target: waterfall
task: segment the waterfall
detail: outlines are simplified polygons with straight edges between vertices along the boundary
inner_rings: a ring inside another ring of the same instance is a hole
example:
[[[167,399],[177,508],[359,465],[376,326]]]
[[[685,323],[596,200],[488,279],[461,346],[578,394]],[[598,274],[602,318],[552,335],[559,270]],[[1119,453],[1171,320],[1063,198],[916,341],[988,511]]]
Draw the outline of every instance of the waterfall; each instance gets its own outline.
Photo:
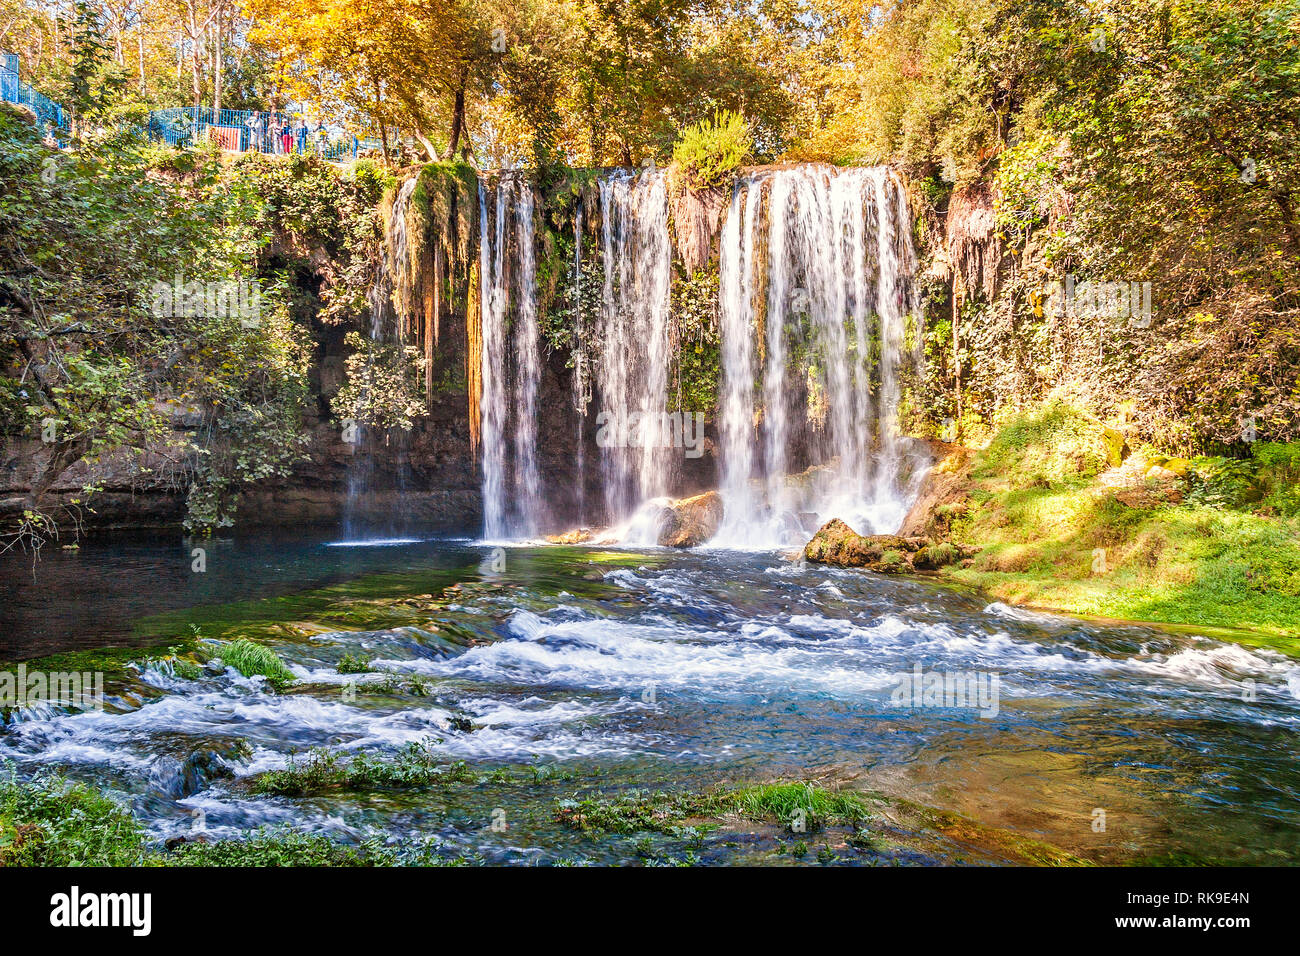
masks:
[[[665,494],[672,477],[672,457],[662,423],[666,409],[670,350],[669,329],[672,255],[668,227],[667,177],[664,171],[652,169],[639,173],[621,170],[604,175],[599,181],[602,259],[604,274],[599,322],[600,359],[593,384],[600,403],[597,417],[606,517],[615,524],[627,518],[641,501]]]
[[[502,174],[493,190],[480,181],[479,192],[482,361],[481,441],[483,450],[484,535],[489,540],[528,536],[536,532],[541,496],[537,451],[537,396],[541,370],[535,266],[535,197],[533,187],[520,175]],[[489,191],[494,193],[491,214],[489,210]]]
[[[843,169],[808,165],[756,171],[737,180],[724,218],[721,243],[719,309],[723,369],[719,401],[719,467],[725,514],[715,545],[770,548],[803,541],[816,523],[838,515],[863,533],[892,531],[901,523],[907,500],[898,480],[907,453],[897,425],[914,262],[906,197],[898,180],[885,168]],[[577,518],[586,521],[584,431],[589,401],[594,400],[602,502],[589,504],[611,525],[624,527],[624,543],[653,543],[661,499],[674,490],[681,453],[669,414],[668,390],[673,348],[668,180],[664,170],[603,172],[592,194],[573,207],[572,304],[576,311],[572,390],[577,428]],[[480,184],[481,435],[485,536],[491,540],[536,535],[543,510],[538,451],[538,396],[541,374],[534,188],[517,171]],[[581,302],[588,292],[600,304],[585,318]],[[589,222],[593,246],[583,252]]]
[[[573,230],[574,251],[572,293],[572,304],[574,315],[574,340],[572,385],[576,427],[575,439],[577,482],[577,520],[580,528],[587,522],[586,508],[586,459],[584,430],[588,400],[588,387],[585,349],[583,345],[586,330],[583,313],[583,271],[582,267],[583,217],[583,199],[579,197],[574,213]]]
[[[754,419],[755,343],[752,333],[754,321],[754,275],[759,207],[762,191],[757,183],[736,186],[721,236],[719,316],[723,354],[723,379],[721,384],[720,415],[721,458],[727,465],[722,474],[721,492],[728,505],[720,538],[734,540],[744,535],[743,523],[759,511],[760,505],[749,478],[754,468]]]
[[[413,175],[398,188],[387,223],[385,240],[381,248],[376,278],[367,296],[370,313],[369,336],[372,342],[402,341],[407,327],[405,310],[411,298],[414,276],[411,262],[407,213],[418,179]],[[366,507],[366,500],[371,496],[376,472],[374,458],[367,446],[368,428],[354,421],[345,431],[353,450],[346,469],[346,497],[343,509],[343,532],[348,539],[377,530],[392,534],[401,523],[396,516],[376,522],[374,506]],[[406,490],[408,464],[402,459],[397,466],[396,478],[399,490]]]
[[[899,259],[895,228],[896,215],[891,214],[890,190],[893,184],[885,169],[874,171],[874,200],[878,215],[877,231],[879,287],[877,298],[880,334],[880,403],[881,407],[879,452],[876,463],[875,486],[878,501],[895,497],[899,458],[897,411],[899,399],[898,364],[904,336],[904,322],[899,300]]]
[[[801,542],[813,523],[840,516],[861,533],[890,533],[902,522],[907,504],[897,482],[903,458],[897,424],[899,375],[908,308],[902,300],[910,289],[910,223],[903,189],[886,168],[836,169],[819,165],[756,172],[737,181],[723,229],[720,269],[720,322],[724,371],[720,412],[722,492],[725,504],[724,522],[712,543],[733,547],[772,547]],[[797,455],[803,475],[790,476]],[[761,386],[754,388],[761,351]]]

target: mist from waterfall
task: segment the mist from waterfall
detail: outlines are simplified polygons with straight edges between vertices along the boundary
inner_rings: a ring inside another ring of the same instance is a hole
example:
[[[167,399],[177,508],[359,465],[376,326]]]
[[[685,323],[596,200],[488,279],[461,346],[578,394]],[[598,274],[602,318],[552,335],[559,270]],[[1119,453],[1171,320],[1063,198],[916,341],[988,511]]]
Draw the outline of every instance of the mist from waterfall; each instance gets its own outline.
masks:
[[[905,517],[908,497],[898,483],[903,462],[897,420],[905,324],[910,311],[911,226],[902,185],[886,168],[837,169],[820,165],[756,172],[737,181],[722,233],[720,307],[723,373],[719,420],[721,488],[726,508],[722,526],[711,543],[723,547],[764,548],[803,543],[811,525],[839,516],[861,533],[894,532]],[[792,446],[799,433],[814,435],[813,466],[800,476],[790,476]]]
[[[535,194],[532,186],[522,175],[503,173],[493,189],[480,180],[479,194],[482,360],[481,435],[483,454],[484,537],[490,541],[534,535],[541,504],[541,485],[537,459],[537,397],[541,374],[541,360],[538,330],[535,241]]]
[[[597,420],[606,515],[611,524],[626,520],[641,502],[665,494],[672,478],[672,461],[661,421],[667,406],[670,342],[669,331],[672,260],[668,223],[667,172],[652,169],[640,172],[619,170],[603,175],[599,181],[601,225],[600,242],[604,276],[599,321],[600,352],[593,385],[599,402]],[[636,445],[620,440],[631,421],[638,421]]]

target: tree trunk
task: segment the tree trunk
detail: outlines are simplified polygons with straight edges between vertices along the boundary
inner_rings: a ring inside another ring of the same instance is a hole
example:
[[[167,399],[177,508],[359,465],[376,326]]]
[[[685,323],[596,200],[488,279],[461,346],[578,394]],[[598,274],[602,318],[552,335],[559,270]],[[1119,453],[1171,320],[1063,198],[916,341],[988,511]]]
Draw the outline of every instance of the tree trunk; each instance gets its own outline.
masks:
[[[201,87],[201,67],[199,47],[197,39],[192,41],[191,56],[191,63],[193,94],[194,102],[196,109],[201,107],[202,92]]]
[[[24,498],[23,507],[28,510],[38,511],[41,499],[63,473],[89,450],[91,443],[89,437],[81,437],[70,441],[58,442],[54,447],[41,473]]]
[[[449,141],[449,157],[454,157],[458,149],[461,137],[463,133],[465,120],[465,93],[467,81],[467,68],[463,67],[459,79],[455,95],[452,123]]]
[[[219,123],[222,104],[223,84],[222,25],[218,17],[214,24],[214,121]]]
[[[414,131],[414,135],[425,148],[431,162],[436,162],[440,161],[440,157],[436,148],[419,129]]]

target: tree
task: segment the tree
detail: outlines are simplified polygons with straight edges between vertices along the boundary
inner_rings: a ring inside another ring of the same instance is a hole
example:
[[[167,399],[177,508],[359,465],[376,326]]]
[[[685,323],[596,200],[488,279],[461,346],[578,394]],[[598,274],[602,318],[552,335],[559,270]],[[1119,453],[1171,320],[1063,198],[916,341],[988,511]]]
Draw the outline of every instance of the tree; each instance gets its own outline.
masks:
[[[213,159],[185,177],[157,172],[129,137],[88,142],[72,155],[49,150],[16,111],[0,107],[0,345],[0,433],[38,438],[47,451],[42,471],[23,500],[6,508],[40,516],[47,491],[72,464],[110,451],[171,448],[177,475],[191,484],[191,514],[202,527],[224,521],[224,488],[287,469],[301,448],[299,416],[306,395],[307,354],[302,330],[293,323],[276,287],[256,276],[256,251],[267,235],[250,221],[256,197],[220,172]],[[172,433],[177,417],[190,420],[183,438]]]

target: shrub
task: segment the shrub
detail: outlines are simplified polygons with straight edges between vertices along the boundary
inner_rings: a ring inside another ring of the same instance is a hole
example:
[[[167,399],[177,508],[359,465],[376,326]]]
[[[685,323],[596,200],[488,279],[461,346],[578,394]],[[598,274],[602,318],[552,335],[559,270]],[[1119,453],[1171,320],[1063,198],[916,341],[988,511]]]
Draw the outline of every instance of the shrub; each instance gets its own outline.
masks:
[[[1191,490],[1188,496],[1190,503],[1232,508],[1238,508],[1258,497],[1254,471],[1251,463],[1243,460],[1214,456],[1201,456],[1190,461],[1189,474]]]
[[[391,789],[413,789],[457,783],[479,783],[479,777],[463,762],[442,764],[428,745],[412,742],[391,759],[372,756],[362,751],[344,763],[338,754],[322,748],[314,749],[301,765],[291,758],[288,767],[263,774],[253,786],[256,793],[276,796],[298,796],[315,795],[333,790],[364,791]]]
[[[673,151],[674,163],[690,188],[699,190],[721,185],[746,159],[753,147],[752,132],[748,123],[740,113],[732,111],[721,111],[712,117],[686,128]]]
[[[468,866],[483,863],[480,857],[449,856],[435,840],[408,842],[396,847],[376,837],[353,844],[337,842],[325,835],[304,833],[285,828],[263,828],[244,839],[186,843],[178,847],[165,858],[166,865],[175,866],[224,867],[260,867],[279,866],[304,867]]]

